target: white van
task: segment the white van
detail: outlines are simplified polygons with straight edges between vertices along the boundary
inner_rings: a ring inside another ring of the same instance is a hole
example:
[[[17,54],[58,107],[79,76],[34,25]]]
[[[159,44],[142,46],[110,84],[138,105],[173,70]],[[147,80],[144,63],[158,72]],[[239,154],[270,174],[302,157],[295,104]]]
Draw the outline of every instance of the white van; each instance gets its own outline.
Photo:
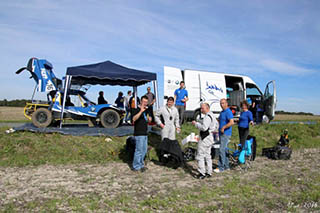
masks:
[[[200,105],[203,101],[209,103],[211,109],[215,114],[219,114],[222,110],[220,106],[220,99],[225,98],[227,99],[229,104],[235,111],[235,118],[239,117],[240,113],[240,102],[243,100],[247,100],[260,106],[263,111],[263,121],[268,122],[273,119],[275,115],[276,99],[276,92],[275,81],[271,81],[267,84],[264,95],[254,81],[247,76],[204,71],[190,70],[189,69],[183,70],[176,68],[164,66],[164,93],[165,99],[171,96],[174,96],[174,92],[180,85],[180,81],[184,80],[188,94],[189,100],[186,104],[186,108],[185,117],[188,118],[195,119],[200,113]]]

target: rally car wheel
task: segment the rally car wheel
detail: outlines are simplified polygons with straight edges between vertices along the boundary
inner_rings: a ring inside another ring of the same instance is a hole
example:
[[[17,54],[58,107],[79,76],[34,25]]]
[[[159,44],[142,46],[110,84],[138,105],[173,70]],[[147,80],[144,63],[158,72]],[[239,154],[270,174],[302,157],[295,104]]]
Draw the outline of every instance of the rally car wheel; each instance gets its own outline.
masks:
[[[110,109],[107,109],[102,113],[100,117],[100,121],[103,127],[108,128],[115,128],[119,125],[120,121],[120,117],[118,113],[114,110]]]
[[[32,115],[32,121],[33,125],[34,125],[39,128],[43,128],[49,126],[52,122],[52,114],[48,109],[44,108],[38,108]]]

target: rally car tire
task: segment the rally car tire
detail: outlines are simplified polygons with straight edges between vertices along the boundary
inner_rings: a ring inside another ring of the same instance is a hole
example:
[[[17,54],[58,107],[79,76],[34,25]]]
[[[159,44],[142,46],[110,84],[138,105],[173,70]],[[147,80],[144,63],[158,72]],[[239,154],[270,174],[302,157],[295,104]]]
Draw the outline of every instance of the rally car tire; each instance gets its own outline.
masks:
[[[100,121],[102,126],[106,128],[115,128],[119,125],[120,121],[120,116],[116,111],[111,109],[108,109],[103,112],[102,113],[100,117]]]
[[[52,114],[48,109],[44,108],[38,108],[32,115],[32,121],[33,125],[39,128],[44,128],[49,126],[52,122]]]

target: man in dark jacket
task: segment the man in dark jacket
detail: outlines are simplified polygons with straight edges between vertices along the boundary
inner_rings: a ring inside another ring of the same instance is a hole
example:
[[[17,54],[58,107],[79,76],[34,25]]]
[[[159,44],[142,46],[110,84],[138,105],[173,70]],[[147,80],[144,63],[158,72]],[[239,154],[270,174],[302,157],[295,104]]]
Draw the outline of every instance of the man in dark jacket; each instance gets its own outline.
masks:
[[[104,98],[104,93],[105,92],[101,91],[100,90],[98,100],[98,104],[108,104],[108,103]]]
[[[132,167],[133,171],[138,172],[138,171],[145,172],[147,168],[144,165],[144,159],[147,152],[148,142],[148,122],[151,121],[151,117],[148,117],[147,114],[146,110],[148,109],[148,97],[146,96],[142,96],[141,99],[141,104],[135,109],[133,109],[132,114],[132,118],[134,125],[134,135],[136,143],[136,147],[135,149],[133,163]]]

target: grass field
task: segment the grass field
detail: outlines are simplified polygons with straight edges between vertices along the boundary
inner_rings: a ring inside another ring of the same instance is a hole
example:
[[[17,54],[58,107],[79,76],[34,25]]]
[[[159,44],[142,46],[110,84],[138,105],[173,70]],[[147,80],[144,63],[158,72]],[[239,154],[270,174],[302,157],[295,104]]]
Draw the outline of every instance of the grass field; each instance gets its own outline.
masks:
[[[0,122],[23,122],[30,121],[24,116],[23,111],[23,107],[0,107]],[[274,121],[320,121],[320,116],[300,115],[276,115]]]
[[[295,118],[283,116],[280,120],[316,120],[315,124],[310,125],[302,124],[278,124],[253,126],[250,130],[251,134],[256,136],[258,145],[258,157],[252,164],[252,168],[245,172],[234,170],[213,176],[211,179],[199,180],[192,177],[195,172],[196,166],[196,161],[189,162],[186,168],[172,169],[159,164],[155,150],[161,139],[155,135],[149,135],[149,144],[152,148],[150,154],[149,171],[137,174],[130,171],[128,157],[125,151],[125,143],[126,137],[111,137],[112,141],[107,143],[105,136],[95,137],[85,136],[81,137],[56,134],[43,134],[27,132],[17,132],[10,134],[5,134],[6,127],[0,127],[0,212],[65,212],[74,211],[86,212],[90,211],[99,212],[113,211],[126,212],[208,212],[216,211],[247,212],[281,212],[285,211],[294,212],[315,212],[320,211],[320,123],[318,119],[309,119],[305,117]],[[262,148],[273,146],[279,138],[281,133],[284,128],[289,130],[290,143],[294,151],[291,160],[285,161],[274,161],[260,156]],[[8,114],[23,109],[15,108],[9,109],[1,107],[0,121],[22,121],[21,115],[16,115],[13,120]],[[198,132],[191,124],[185,124],[178,136],[179,141],[191,132]],[[235,143],[239,140],[236,126],[230,143]],[[216,158],[213,164],[218,164]]]
[[[0,122],[25,122],[30,121],[26,118],[25,118],[23,110],[25,108],[21,107],[0,107]]]

